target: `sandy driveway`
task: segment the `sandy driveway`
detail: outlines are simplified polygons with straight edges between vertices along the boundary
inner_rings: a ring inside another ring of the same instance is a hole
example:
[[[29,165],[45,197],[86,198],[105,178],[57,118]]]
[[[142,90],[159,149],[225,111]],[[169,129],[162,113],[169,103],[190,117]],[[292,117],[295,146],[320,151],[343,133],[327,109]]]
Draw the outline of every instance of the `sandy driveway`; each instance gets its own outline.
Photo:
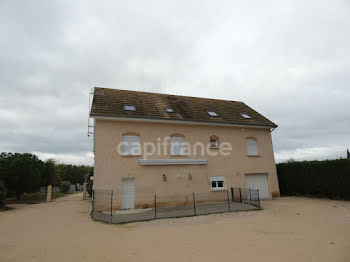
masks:
[[[80,200],[82,195],[78,194],[50,203],[22,206],[17,209],[0,213],[0,262],[23,261],[58,261],[62,262],[75,261],[198,261],[329,261],[350,261],[350,202],[308,199],[302,198],[283,198],[263,202],[264,211],[219,214],[206,216],[186,218],[161,220],[120,225],[111,225],[93,221],[89,218],[90,202]]]

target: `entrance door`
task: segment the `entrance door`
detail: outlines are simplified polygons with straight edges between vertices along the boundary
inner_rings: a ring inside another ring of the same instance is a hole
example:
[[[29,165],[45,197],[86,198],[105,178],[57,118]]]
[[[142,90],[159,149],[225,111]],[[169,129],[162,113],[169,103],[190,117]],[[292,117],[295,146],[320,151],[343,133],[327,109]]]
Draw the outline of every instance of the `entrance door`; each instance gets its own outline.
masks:
[[[270,198],[270,196],[267,179],[267,175],[265,174],[246,174],[245,179],[246,177],[246,187],[249,188],[254,189],[258,189],[259,191],[259,195],[260,199],[266,199]]]
[[[134,207],[134,180],[133,178],[131,179],[122,179],[121,201],[121,208],[124,209],[133,209]]]

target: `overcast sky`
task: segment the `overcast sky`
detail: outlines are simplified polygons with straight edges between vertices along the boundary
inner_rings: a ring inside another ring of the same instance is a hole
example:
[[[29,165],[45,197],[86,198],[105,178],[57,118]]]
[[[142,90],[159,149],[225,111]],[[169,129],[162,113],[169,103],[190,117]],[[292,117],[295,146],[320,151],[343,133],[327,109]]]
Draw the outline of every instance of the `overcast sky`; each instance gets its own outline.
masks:
[[[66,163],[93,164],[92,139],[87,137],[88,95],[91,87],[98,86],[243,101],[280,126],[272,133],[277,163],[289,159],[320,159],[345,157],[346,148],[350,146],[350,1],[202,1],[79,1],[12,1],[0,0],[0,151],[36,153],[42,160],[52,157]]]

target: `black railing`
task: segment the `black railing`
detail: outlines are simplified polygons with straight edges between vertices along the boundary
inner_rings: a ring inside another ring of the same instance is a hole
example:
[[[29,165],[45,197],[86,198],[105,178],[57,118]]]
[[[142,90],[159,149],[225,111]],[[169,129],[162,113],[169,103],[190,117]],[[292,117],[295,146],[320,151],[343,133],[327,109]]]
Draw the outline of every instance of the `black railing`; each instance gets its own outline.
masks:
[[[203,193],[179,194],[166,195],[156,194],[151,190],[147,189],[138,189],[130,192],[118,190],[94,190],[92,197],[92,206],[91,217],[95,220],[104,221],[110,223],[124,223],[128,222],[150,220],[162,218],[183,217],[217,213],[253,210],[261,209],[260,203],[259,192],[257,189],[236,188],[231,187],[230,190],[226,190]]]

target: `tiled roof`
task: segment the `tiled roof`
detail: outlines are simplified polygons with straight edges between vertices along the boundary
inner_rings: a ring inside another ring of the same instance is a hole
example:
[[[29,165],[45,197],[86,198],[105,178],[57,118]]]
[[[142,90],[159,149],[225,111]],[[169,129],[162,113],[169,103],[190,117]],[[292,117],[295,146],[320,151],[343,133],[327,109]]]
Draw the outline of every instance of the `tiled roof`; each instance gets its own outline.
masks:
[[[231,124],[261,126],[276,127],[278,126],[242,102],[204,98],[182,96],[163,94],[123,90],[102,88],[95,88],[93,100],[90,115],[92,117],[117,117],[165,120],[174,120]],[[134,105],[137,111],[124,111],[124,105]],[[207,111],[213,111],[217,113],[218,117],[209,116]],[[247,113],[251,118],[246,120],[240,113]],[[165,108],[172,108],[174,112],[170,113],[166,112]]]

